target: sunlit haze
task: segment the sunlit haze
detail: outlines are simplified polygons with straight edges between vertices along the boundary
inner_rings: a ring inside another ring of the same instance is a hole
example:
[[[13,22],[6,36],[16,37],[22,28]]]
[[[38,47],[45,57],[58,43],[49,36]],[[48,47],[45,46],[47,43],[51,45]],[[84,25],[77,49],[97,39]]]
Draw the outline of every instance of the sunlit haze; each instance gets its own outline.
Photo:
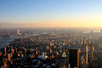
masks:
[[[0,0],[0,68],[102,68],[102,0]]]
[[[100,0],[96,1],[98,0],[0,0],[0,28],[19,28],[23,27],[21,28],[40,27],[93,27],[91,28],[96,27],[102,27],[102,1]]]

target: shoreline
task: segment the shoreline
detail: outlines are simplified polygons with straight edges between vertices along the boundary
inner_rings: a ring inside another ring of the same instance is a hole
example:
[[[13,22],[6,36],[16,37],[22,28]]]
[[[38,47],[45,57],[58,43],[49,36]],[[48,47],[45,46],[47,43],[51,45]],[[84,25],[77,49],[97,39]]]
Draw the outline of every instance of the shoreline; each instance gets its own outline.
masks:
[[[23,38],[27,38],[35,36],[39,36],[41,34],[31,34],[33,35],[25,36],[21,36],[15,37],[3,38],[0,37],[0,39],[2,43],[1,42],[0,47],[1,45],[0,50],[7,46],[10,46],[8,45],[12,44],[12,42],[16,39]],[[6,43],[5,44],[5,42],[6,42]]]

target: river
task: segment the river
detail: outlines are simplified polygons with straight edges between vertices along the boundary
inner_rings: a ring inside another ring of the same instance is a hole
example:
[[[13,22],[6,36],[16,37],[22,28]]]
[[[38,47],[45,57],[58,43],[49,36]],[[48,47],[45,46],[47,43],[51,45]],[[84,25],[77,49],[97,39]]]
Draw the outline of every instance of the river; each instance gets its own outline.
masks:
[[[39,36],[39,34],[31,34],[33,35],[26,36],[22,36],[14,37],[4,38],[0,37],[0,49],[6,47],[4,46],[8,46],[12,40],[13,41],[15,40],[13,39],[21,38],[25,38],[35,36]]]

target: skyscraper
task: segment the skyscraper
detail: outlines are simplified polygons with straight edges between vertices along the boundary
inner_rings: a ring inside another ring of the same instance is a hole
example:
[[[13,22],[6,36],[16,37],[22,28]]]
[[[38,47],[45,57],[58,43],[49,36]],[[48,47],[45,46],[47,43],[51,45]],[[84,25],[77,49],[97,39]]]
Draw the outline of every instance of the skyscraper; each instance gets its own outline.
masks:
[[[71,68],[77,67],[78,68],[79,68],[79,49],[70,49],[69,52],[69,63],[71,64]]]
[[[5,46],[4,52],[6,55],[6,48]]]
[[[11,59],[11,55],[12,54],[8,53],[8,61],[12,60]]]
[[[87,68],[88,60],[88,46],[89,45],[85,44],[85,68]]]
[[[90,48],[91,54],[91,60],[93,60],[93,56],[94,46],[93,45],[95,44],[91,43],[91,50]]]

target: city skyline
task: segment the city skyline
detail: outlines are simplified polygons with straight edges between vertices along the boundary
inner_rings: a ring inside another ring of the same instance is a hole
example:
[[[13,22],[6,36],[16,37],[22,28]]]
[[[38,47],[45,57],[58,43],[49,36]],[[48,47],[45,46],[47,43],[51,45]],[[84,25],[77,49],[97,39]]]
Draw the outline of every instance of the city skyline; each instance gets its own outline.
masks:
[[[1,0],[0,3],[0,28],[19,28],[23,27],[21,28],[38,27],[93,27],[91,28],[96,27],[100,27],[101,29],[102,25],[102,18],[101,20],[102,16],[102,8],[101,10],[102,5],[100,0],[99,1],[93,0],[71,0],[73,1],[69,0],[43,0],[45,1],[39,0],[40,1],[34,0],[29,0],[31,1],[25,0]]]

